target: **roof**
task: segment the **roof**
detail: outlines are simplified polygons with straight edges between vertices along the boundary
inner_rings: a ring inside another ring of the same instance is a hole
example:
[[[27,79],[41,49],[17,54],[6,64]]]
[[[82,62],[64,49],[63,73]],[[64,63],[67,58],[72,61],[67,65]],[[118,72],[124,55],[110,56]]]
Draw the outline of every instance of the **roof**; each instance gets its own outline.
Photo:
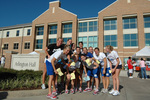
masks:
[[[27,23],[23,24],[19,24],[10,26],[4,27],[0,27],[0,30],[12,29],[17,28],[27,27],[31,27],[32,25],[32,23]]]

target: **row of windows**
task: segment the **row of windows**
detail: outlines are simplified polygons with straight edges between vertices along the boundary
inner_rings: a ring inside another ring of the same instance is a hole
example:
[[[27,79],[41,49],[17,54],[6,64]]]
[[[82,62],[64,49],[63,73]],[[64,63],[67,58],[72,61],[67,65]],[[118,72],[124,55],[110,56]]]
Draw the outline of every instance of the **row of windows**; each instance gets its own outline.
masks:
[[[30,42],[26,42],[24,46],[24,49],[30,49]],[[19,47],[19,43],[14,43],[13,49],[18,49]],[[9,44],[4,44],[4,48],[2,49],[7,50],[8,50]]]
[[[137,28],[137,18],[135,17],[131,17],[133,18],[123,18],[123,29],[132,29]],[[117,28],[117,19],[111,19],[107,20],[104,20],[104,30],[116,30]],[[144,19],[144,27],[146,28],[150,28],[150,16],[145,16]]]
[[[29,28],[27,31],[27,36],[29,36],[31,31]],[[19,36],[20,31],[18,29],[16,32],[16,36]],[[11,32],[7,31],[6,36],[7,37],[9,37],[10,33]]]

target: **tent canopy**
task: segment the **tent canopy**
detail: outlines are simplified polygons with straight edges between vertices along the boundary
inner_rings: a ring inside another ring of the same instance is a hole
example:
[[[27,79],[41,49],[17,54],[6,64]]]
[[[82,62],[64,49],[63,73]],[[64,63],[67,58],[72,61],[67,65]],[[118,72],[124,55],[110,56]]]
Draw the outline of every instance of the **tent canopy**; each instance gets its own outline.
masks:
[[[28,54],[38,54],[38,53],[34,51],[30,53]]]
[[[140,58],[141,57],[146,58],[150,58],[150,48],[145,46],[145,47],[132,56],[132,58]]]

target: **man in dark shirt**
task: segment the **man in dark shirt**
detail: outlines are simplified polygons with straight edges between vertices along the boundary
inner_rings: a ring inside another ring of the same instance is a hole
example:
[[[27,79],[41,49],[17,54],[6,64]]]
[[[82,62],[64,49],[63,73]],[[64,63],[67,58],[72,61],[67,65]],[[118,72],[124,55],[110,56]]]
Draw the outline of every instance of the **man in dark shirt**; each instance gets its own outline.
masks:
[[[41,87],[43,88],[41,89],[45,89],[46,88],[45,85],[45,77],[47,72],[46,68],[46,64],[45,63],[48,58],[50,58],[50,56],[54,53],[59,50],[63,50],[63,49],[65,45],[66,44],[62,44],[63,42],[63,40],[60,36],[57,40],[57,43],[53,44],[50,44],[50,45],[46,47],[45,52],[47,56],[46,57],[44,63],[44,70],[42,79],[42,83],[43,83]]]

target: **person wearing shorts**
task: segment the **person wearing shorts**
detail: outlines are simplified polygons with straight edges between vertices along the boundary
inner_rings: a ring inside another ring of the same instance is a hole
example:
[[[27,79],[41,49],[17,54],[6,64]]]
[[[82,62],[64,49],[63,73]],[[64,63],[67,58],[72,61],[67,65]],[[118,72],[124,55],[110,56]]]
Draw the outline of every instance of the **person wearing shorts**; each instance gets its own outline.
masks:
[[[98,69],[99,65],[93,60],[91,59],[93,58],[89,58],[87,59],[85,54],[83,54],[81,55],[81,59],[83,62],[83,66],[85,74],[85,77],[89,76],[94,77],[96,86],[96,88],[93,94],[93,95],[97,95],[99,91],[98,88],[98,81],[99,83],[98,77],[99,73]],[[87,81],[87,88],[83,91],[85,92],[89,92],[93,90],[89,87],[92,87],[90,85],[90,81],[91,80]],[[90,62],[87,62],[88,61]]]
[[[113,47],[109,45],[105,47],[107,48],[105,49],[108,54],[107,57],[108,61],[109,59],[111,71],[112,72],[113,84],[113,89],[108,93],[111,94],[114,96],[120,95],[119,88],[119,83],[120,85],[119,79],[119,75],[122,68],[122,66],[121,59],[119,57],[117,52],[113,50]]]
[[[101,70],[100,68],[101,72],[101,73],[103,85],[104,88],[100,91],[103,93],[107,93],[108,91],[109,82],[110,82],[109,78],[111,75],[109,71],[110,71],[110,67],[105,54],[101,52],[100,51],[98,47],[94,49],[94,55],[93,53],[94,58],[100,62]]]
[[[54,77],[57,73],[58,75],[58,73],[55,67],[57,63],[61,58],[63,62],[64,60],[63,59],[67,57],[65,56],[69,53],[70,49],[70,48],[71,47],[66,45],[63,50],[56,51],[55,53],[50,56],[51,57],[47,59],[49,60],[46,60],[47,75],[49,75],[49,83],[48,84],[49,88],[49,92],[47,96],[47,97],[51,99],[55,99],[58,97],[55,95],[53,95],[53,92],[57,91],[56,90],[55,85],[54,86],[55,80],[54,82],[55,78]],[[53,82],[53,91],[52,93],[51,88]],[[63,63],[67,65],[64,61]]]

